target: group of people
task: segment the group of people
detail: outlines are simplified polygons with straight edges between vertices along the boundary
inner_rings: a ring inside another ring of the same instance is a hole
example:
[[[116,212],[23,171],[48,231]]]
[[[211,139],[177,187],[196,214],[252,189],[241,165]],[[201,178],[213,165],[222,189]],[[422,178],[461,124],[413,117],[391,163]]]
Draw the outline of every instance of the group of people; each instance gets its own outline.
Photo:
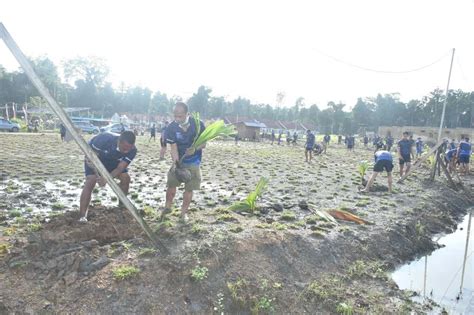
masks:
[[[457,146],[454,139],[450,142],[446,140],[444,145],[448,148],[445,154],[445,160],[448,165],[448,170],[451,172],[455,171],[456,165],[460,165],[460,174],[469,174],[469,169],[470,157],[472,153],[472,146],[467,136],[464,136]],[[400,179],[410,171],[412,158],[420,158],[423,148],[423,142],[421,138],[419,138],[414,142],[412,135],[411,137],[408,132],[403,132],[403,136],[397,145],[397,153],[399,161]],[[382,147],[376,146],[376,150],[374,154],[375,164],[373,169],[373,173],[371,176],[362,192],[368,192],[378,174],[386,170],[388,177],[388,189],[390,193],[392,190],[392,181],[393,159],[392,155],[386,144],[382,144]]]
[[[286,138],[287,145],[294,144],[292,145],[296,145],[297,144],[298,136],[297,132],[295,131],[292,136],[290,132],[291,131],[287,131]],[[279,133],[277,138],[274,130],[272,130],[271,135],[271,144],[273,145],[276,139],[278,145],[281,145],[282,140],[282,136],[283,134],[281,130]],[[265,133],[263,137],[264,139],[265,137]]]
[[[200,190],[201,178],[200,167],[204,145],[194,149],[192,145],[197,136],[205,130],[205,124],[200,120],[200,126],[196,126],[195,120],[190,118],[187,104],[178,101],[173,109],[174,119],[162,132],[161,142],[162,148],[169,145],[173,165],[167,175],[167,185],[165,206],[162,212],[162,218],[172,210],[172,206],[176,193],[176,188],[184,182],[183,202],[181,208],[181,217],[184,222],[188,220],[187,212],[193,196],[193,190]],[[92,138],[89,142],[91,148],[113,178],[117,178],[122,191],[127,194],[129,189],[130,179],[128,172],[129,165],[137,155],[138,151],[135,145],[136,135],[131,131],[123,131],[120,135],[111,133],[101,133]],[[88,210],[93,189],[98,183],[102,188],[106,184],[105,180],[98,172],[91,161],[85,158],[84,169],[86,178],[80,199],[80,222],[87,222]],[[176,175],[176,169],[185,170],[190,173],[190,177],[184,181]],[[156,128],[152,136],[156,137]]]

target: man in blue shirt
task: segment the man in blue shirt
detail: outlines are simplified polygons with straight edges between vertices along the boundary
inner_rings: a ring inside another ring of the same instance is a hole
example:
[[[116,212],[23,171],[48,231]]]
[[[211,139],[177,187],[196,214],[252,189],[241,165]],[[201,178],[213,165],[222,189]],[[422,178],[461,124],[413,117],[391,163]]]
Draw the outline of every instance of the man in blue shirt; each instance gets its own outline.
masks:
[[[182,183],[181,179],[176,176],[176,167],[190,172],[190,179],[185,182],[183,197],[183,201],[181,209],[181,217],[184,222],[188,221],[187,211],[192,200],[194,190],[200,190],[201,178],[200,165],[202,157],[202,150],[205,146],[205,144],[195,150],[191,148],[194,141],[205,128],[204,123],[200,121],[200,126],[196,126],[195,120],[188,115],[188,106],[182,102],[177,102],[174,108],[174,116],[175,120],[169,124],[166,130],[166,142],[170,145],[170,149],[173,165],[172,169],[168,172],[166,198],[165,208],[162,214],[162,217],[171,211],[172,204],[176,193],[176,188]]]
[[[360,192],[369,192],[372,185],[376,178],[378,174],[386,170],[388,177],[388,190],[391,194],[392,190],[392,175],[391,173],[393,169],[393,160],[392,156],[390,152],[386,150],[387,148],[385,145],[382,150],[376,151],[374,155],[375,160],[375,164],[373,170],[374,171],[366,185],[366,187]]]
[[[347,138],[347,147],[349,151],[352,151],[354,147],[355,143],[355,138],[354,136],[350,136],[348,137]]]
[[[364,147],[366,147],[367,148],[369,140],[366,134],[363,138]]]
[[[461,173],[467,175],[469,174],[469,170],[470,156],[472,152],[472,147],[468,137],[465,137],[459,144],[457,151],[458,160],[461,165]]]
[[[153,124],[151,128],[150,129],[150,135],[149,142],[150,142],[152,138],[155,142],[156,140],[156,124]]]
[[[312,159],[312,151],[314,147],[315,143],[315,135],[308,129],[307,131],[305,148],[305,152],[306,162],[310,163]],[[309,155],[309,159],[308,157]]]
[[[416,156],[417,158],[421,156],[423,149],[423,142],[421,138],[422,137],[418,137],[415,143],[416,149]]]
[[[393,145],[394,141],[393,137],[390,135],[388,135],[386,139],[387,148],[387,152],[388,151],[390,152]]]
[[[400,177],[402,177],[404,173],[404,166],[406,166],[405,171],[405,173],[408,173],[411,163],[412,146],[412,142],[409,139],[409,133],[405,131],[404,133],[403,131],[403,137],[398,143],[398,153],[399,159],[400,173]]]
[[[455,169],[456,163],[457,156],[456,158],[457,153],[457,149],[455,148],[453,149],[448,149],[445,153],[445,161],[448,166],[448,170],[451,174]]]
[[[130,179],[127,167],[135,157],[137,152],[135,145],[135,136],[133,132],[129,131],[123,131],[120,135],[111,133],[102,133],[92,138],[89,143],[92,149],[97,155],[99,159],[113,178],[118,178],[120,182],[119,186],[126,195],[129,189]],[[106,183],[104,178],[99,176],[92,163],[86,157],[84,166],[86,179],[80,198],[80,222],[87,222],[88,207],[91,199],[91,194],[97,182],[102,188]]]
[[[449,143],[449,149],[456,149],[456,146],[455,139],[451,139],[453,140]]]

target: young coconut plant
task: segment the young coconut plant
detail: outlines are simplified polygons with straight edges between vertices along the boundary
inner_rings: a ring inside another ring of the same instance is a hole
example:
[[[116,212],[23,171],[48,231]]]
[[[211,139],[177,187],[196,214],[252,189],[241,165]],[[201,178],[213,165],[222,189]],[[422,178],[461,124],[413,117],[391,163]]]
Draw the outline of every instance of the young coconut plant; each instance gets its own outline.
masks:
[[[257,208],[257,199],[259,199],[267,185],[269,181],[265,177],[261,177],[258,182],[254,191],[253,191],[243,200],[236,203],[229,207],[229,210],[235,211],[239,211],[254,212]]]
[[[361,179],[361,182],[364,186],[365,179],[365,175],[369,167],[369,162],[364,160],[364,161],[359,162],[357,169],[360,175]]]
[[[196,129],[196,135],[194,139],[193,143],[190,148],[195,150],[204,144],[218,137],[223,137],[232,135],[235,131],[232,126],[226,126],[223,120],[218,120],[213,123],[207,127],[201,133],[201,126],[200,117],[199,113],[192,113],[191,116],[195,123]],[[186,155],[183,155],[180,160],[175,170],[176,175],[177,179],[185,183],[191,180],[191,174],[189,170],[184,168],[180,167],[182,162]]]

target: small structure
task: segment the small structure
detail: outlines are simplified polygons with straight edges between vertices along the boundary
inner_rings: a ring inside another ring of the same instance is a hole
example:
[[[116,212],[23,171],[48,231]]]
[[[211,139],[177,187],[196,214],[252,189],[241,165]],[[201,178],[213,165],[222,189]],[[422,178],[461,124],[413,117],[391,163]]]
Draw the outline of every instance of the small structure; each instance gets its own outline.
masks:
[[[245,139],[255,141],[260,141],[260,129],[262,128],[266,128],[265,124],[255,120],[250,120],[252,121],[241,121],[234,124],[238,133],[239,140],[240,139]]]

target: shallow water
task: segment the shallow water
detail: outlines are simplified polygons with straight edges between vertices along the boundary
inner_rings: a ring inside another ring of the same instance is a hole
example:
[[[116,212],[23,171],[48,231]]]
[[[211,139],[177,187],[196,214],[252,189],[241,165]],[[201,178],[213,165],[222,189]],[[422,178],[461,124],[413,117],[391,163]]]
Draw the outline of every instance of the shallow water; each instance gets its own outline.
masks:
[[[440,237],[437,242],[446,246],[437,250],[428,255],[401,267],[392,274],[393,279],[401,289],[411,290],[417,292],[421,299],[425,296],[430,298],[446,309],[451,314],[474,314],[474,279],[473,228],[474,218],[468,214],[463,220],[454,233]],[[465,268],[464,280],[462,288],[462,295],[459,295],[461,287],[461,277],[463,266],[464,257],[466,252],[466,243],[468,231],[468,223],[471,219],[471,230],[469,238],[469,245],[467,249],[467,256]],[[425,264],[426,266],[426,285],[425,282]]]

